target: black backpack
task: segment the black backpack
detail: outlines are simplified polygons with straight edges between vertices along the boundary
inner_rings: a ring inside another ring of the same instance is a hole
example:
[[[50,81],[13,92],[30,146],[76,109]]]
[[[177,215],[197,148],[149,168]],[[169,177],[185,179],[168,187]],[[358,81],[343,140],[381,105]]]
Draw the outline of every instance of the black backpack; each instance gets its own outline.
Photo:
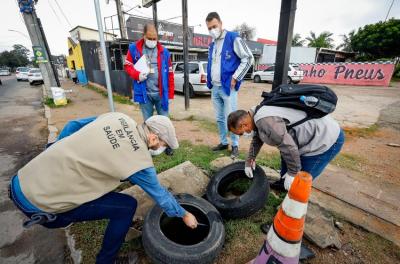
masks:
[[[287,126],[288,130],[309,120],[323,117],[334,111],[337,103],[337,96],[330,88],[321,85],[303,84],[282,84],[274,90],[270,92],[262,92],[263,101],[256,107],[255,113],[263,106],[275,106],[291,108],[303,111],[308,115],[305,118]],[[307,106],[304,102],[300,100],[300,96],[312,96],[318,99],[318,103],[314,106]],[[329,107],[320,107],[323,105]]]

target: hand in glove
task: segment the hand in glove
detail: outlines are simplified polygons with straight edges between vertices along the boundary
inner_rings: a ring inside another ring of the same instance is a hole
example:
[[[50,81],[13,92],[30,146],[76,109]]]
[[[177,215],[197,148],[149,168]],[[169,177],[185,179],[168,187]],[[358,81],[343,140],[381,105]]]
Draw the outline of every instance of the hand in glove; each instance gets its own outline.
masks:
[[[139,81],[141,82],[147,79],[147,73],[140,73],[139,76]]]
[[[245,170],[244,170],[247,177],[249,178],[253,178],[253,170],[255,170],[256,164],[254,159],[250,159],[245,162]]]
[[[288,192],[294,179],[295,178],[287,173],[281,178],[284,179],[285,179],[284,183],[284,187]]]

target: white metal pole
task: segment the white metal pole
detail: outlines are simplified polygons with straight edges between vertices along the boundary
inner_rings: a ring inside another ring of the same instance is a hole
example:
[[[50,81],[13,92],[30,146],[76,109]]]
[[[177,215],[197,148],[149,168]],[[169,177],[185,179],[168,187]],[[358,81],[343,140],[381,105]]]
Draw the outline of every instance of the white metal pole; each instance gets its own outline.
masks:
[[[111,112],[115,112],[112,94],[109,66],[107,59],[107,53],[105,45],[104,34],[103,29],[101,12],[100,7],[99,0],[94,0],[96,15],[97,21],[101,48],[103,57],[105,73],[105,76],[107,88],[108,98],[110,110]]]

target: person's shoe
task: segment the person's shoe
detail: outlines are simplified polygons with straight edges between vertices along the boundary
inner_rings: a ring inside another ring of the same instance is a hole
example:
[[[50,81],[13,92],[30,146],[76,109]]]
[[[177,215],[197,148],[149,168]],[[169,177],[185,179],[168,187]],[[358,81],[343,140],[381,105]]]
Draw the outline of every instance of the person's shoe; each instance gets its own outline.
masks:
[[[224,150],[228,149],[228,144],[225,145],[221,143],[219,144],[211,149],[213,150],[211,151],[217,151]]]
[[[169,156],[172,156],[174,154],[174,150],[169,147],[167,147],[165,151],[165,154]]]
[[[270,185],[271,189],[278,190],[276,191],[286,192],[286,189],[284,187],[284,179],[281,179],[271,184]]]
[[[234,159],[238,158],[239,154],[238,146],[232,146],[232,149],[230,157],[233,159]]]

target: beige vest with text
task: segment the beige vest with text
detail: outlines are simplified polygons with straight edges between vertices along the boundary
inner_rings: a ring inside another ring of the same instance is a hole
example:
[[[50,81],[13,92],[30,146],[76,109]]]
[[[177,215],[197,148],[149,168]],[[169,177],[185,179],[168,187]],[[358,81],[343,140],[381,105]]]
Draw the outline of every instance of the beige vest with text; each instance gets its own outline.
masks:
[[[22,192],[31,203],[47,213],[58,213],[68,211],[77,207],[82,204],[96,199],[113,190],[121,184],[120,180],[125,180],[134,173],[146,168],[154,166],[146,144],[139,135],[136,122],[127,115],[120,113],[106,113],[73,134],[58,141],[36,157],[17,172]]]

